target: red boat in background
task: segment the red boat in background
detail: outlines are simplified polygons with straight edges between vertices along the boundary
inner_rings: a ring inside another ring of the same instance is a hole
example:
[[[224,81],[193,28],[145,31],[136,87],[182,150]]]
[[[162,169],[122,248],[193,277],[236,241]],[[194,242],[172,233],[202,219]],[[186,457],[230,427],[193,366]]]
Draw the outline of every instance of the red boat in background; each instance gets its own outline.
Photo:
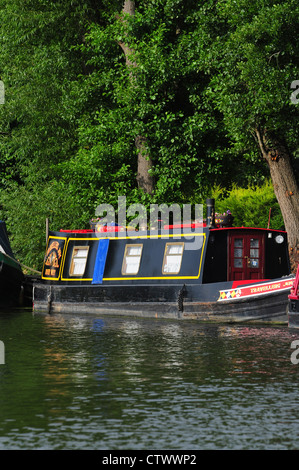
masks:
[[[296,275],[291,291],[290,295],[288,297],[289,300],[288,305],[288,317],[289,327],[292,328],[299,328],[299,263],[298,265]]]

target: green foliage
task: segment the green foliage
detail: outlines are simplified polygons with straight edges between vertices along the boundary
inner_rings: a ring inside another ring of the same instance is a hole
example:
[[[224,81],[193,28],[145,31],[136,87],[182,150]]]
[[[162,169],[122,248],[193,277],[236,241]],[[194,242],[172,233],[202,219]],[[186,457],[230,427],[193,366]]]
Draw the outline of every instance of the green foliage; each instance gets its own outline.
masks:
[[[199,66],[210,69],[212,75],[208,92],[211,99],[223,115],[225,125],[237,150],[248,147],[254,148],[255,142],[252,136],[252,131],[259,126],[266,127],[268,132],[273,132],[287,143],[292,152],[298,147],[298,108],[290,102],[290,87],[293,80],[299,76],[298,56],[299,52],[298,42],[292,39],[298,34],[298,2],[291,0],[281,0],[274,3],[270,0],[249,3],[242,0],[223,0],[216,5],[217,34],[213,35],[213,30],[206,31],[212,26],[208,17],[204,32],[205,41],[199,47],[209,48],[214,60],[208,64],[206,50],[200,50]],[[202,35],[202,23],[198,35]],[[222,21],[223,27],[219,30]]]
[[[183,202],[194,195],[203,196],[206,187],[217,182],[231,183],[234,156],[230,152],[228,139],[219,115],[207,100],[204,92],[208,78],[201,72],[191,68],[186,49],[194,47],[190,40],[186,45],[186,35],[197,25],[188,25],[186,30],[185,16],[195,8],[193,2],[170,1],[164,2],[146,2],[138,4],[138,9],[134,17],[127,18],[126,22],[112,21],[106,28],[96,25],[91,28],[88,43],[84,46],[92,58],[92,64],[95,68],[92,75],[92,82],[96,84],[107,101],[99,114],[101,121],[93,122],[88,127],[83,122],[81,137],[88,134],[94,142],[90,141],[87,150],[83,140],[79,143],[84,146],[86,161],[96,156],[98,166],[102,168],[104,159],[101,148],[102,143],[106,142],[117,151],[110,151],[110,168],[119,169],[123,162],[118,156],[118,149],[131,168],[129,187],[134,190],[136,166],[136,155],[132,147],[136,136],[141,135],[146,139],[148,153],[154,164],[153,173],[156,183],[153,201],[174,202]],[[116,41],[123,41],[132,49],[130,58],[132,65],[128,67],[116,46]],[[113,123],[113,135],[107,125],[107,120]],[[104,178],[110,178],[112,185],[111,172],[105,172]],[[110,192],[112,186],[107,182]],[[112,144],[113,137],[117,145]],[[101,138],[97,138],[101,131]]]
[[[263,125],[283,136],[294,158],[298,160],[298,107],[290,103],[290,83],[299,77],[298,60],[298,6],[295,0],[279,1],[207,0],[152,0],[136,1],[136,16],[121,20],[122,0],[0,0],[0,77],[5,85],[5,104],[0,106],[0,215],[7,223],[12,239],[13,248],[24,263],[36,267],[40,266],[44,250],[44,221],[49,216],[51,229],[85,227],[100,203],[112,203],[116,208],[118,195],[126,195],[128,204],[139,202],[147,206],[151,203],[195,203],[207,199],[215,185],[225,189],[217,192],[217,209],[223,211],[228,204],[239,224],[267,226],[270,206],[272,210],[271,226],[279,228],[282,222],[270,183],[265,183],[269,171],[261,160],[253,135],[254,126]],[[136,187],[137,155],[135,140],[138,135],[145,139],[148,153],[153,163],[152,173],[155,179],[155,192],[151,195],[145,194]],[[129,67],[120,45],[121,41],[131,48]]]
[[[271,181],[266,181],[262,186],[251,186],[244,188],[234,186],[230,191],[225,190],[220,187],[214,187],[211,197],[215,198],[216,212],[223,213],[229,209],[234,217],[234,226],[256,227],[267,228],[270,215],[270,222],[269,227],[272,229],[283,229],[283,220],[279,206],[274,193]]]
[[[85,40],[85,36],[91,23],[102,21],[101,11],[104,7],[107,14],[118,2],[86,0],[82,2],[78,0],[59,1],[31,0],[24,2],[17,0],[3,0],[0,4],[0,25],[1,37],[0,60],[0,74],[5,86],[5,104],[0,106],[0,198],[1,218],[6,220],[14,251],[23,263],[33,267],[40,263],[44,252],[44,226],[46,217],[50,218],[51,229],[58,229],[62,226],[70,228],[77,224],[86,224],[94,210],[94,199],[92,205],[87,197],[88,189],[70,179],[62,165],[77,153],[81,118],[94,100],[94,90],[83,86],[82,76],[90,73],[89,56],[81,46]]]
[[[25,265],[38,270],[41,270],[46,244],[45,227],[46,219],[49,218],[50,229],[53,230],[83,228],[89,228],[88,220],[90,212],[83,211],[80,199],[77,194],[72,194],[72,199],[69,198],[68,187],[59,182],[53,181],[49,183],[45,183],[43,187],[38,186],[34,187],[29,191],[23,186],[16,186],[8,192],[4,192],[1,197],[2,203],[1,217],[6,223],[10,236],[10,241],[16,257]]]

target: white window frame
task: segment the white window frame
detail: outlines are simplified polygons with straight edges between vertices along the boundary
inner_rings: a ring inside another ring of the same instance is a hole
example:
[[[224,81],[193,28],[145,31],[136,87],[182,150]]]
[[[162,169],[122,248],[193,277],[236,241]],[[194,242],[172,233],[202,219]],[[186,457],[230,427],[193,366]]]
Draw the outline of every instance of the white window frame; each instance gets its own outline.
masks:
[[[180,272],[182,260],[184,249],[184,242],[174,242],[170,243],[166,243],[164,254],[162,269],[162,273],[165,275],[166,274],[177,274]],[[174,252],[177,250],[172,250],[172,248],[175,248],[178,247],[181,249],[177,251],[179,252]]]
[[[72,257],[70,265],[69,274],[71,276],[81,277],[84,275],[86,267],[88,256],[89,250],[89,246],[74,246],[73,248]]]
[[[142,244],[127,244],[125,248],[122,267],[122,274],[127,276],[128,275],[136,275],[139,271],[141,259],[142,254],[143,246]],[[140,252],[132,253],[130,253],[131,250],[134,251],[134,249],[140,250]],[[136,267],[133,269],[134,265]]]

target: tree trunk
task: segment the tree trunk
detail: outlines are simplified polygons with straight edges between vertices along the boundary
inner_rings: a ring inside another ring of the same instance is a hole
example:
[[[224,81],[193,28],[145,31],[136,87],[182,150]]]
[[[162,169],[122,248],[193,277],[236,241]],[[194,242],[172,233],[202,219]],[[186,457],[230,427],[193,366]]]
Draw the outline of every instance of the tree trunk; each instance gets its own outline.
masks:
[[[137,179],[137,183],[139,188],[143,189],[144,192],[148,194],[152,194],[154,190],[154,180],[149,170],[151,170],[152,166],[152,161],[148,156],[148,152],[146,146],[146,139],[141,136],[137,136],[135,140],[135,144],[138,151],[138,158]]]
[[[147,140],[142,136],[137,136],[135,140],[135,144],[138,151],[137,170],[137,181],[138,187],[146,193],[151,194],[154,190],[154,180],[152,175],[150,171],[152,167],[152,162],[147,149]],[[136,61],[132,60],[134,51],[122,41],[119,44],[123,51],[126,59],[126,63],[128,67],[137,67]],[[129,15],[134,16],[135,14],[135,2],[132,0],[125,0],[124,3],[122,12]],[[131,75],[131,80],[134,80],[132,73]]]
[[[291,164],[289,152],[286,147],[279,139],[268,136],[265,130],[261,129],[254,129],[261,152],[269,167],[271,177],[275,195],[279,204],[288,236],[289,249],[292,273],[296,271],[299,260],[299,190]]]

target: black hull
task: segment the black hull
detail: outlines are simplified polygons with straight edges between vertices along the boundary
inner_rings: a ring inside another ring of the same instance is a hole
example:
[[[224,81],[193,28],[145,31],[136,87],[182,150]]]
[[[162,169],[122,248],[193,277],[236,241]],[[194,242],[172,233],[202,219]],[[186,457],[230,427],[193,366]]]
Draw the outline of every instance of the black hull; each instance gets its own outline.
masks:
[[[15,258],[11,248],[6,228],[5,222],[0,221],[0,308],[16,307],[22,304],[23,298],[23,286],[24,276],[20,265]]]
[[[187,319],[203,322],[221,322],[238,323],[242,322],[273,323],[287,323],[288,292],[284,290],[248,297],[219,302],[219,291],[227,286],[219,285],[200,285],[195,288],[191,286],[144,286],[140,285],[129,289],[124,286],[115,286],[107,288],[96,286],[68,286],[36,283],[34,287],[34,312],[85,314],[118,315],[157,318]]]
[[[20,269],[14,267],[2,261],[0,264],[0,308],[16,307],[22,305],[23,299],[23,275]]]

